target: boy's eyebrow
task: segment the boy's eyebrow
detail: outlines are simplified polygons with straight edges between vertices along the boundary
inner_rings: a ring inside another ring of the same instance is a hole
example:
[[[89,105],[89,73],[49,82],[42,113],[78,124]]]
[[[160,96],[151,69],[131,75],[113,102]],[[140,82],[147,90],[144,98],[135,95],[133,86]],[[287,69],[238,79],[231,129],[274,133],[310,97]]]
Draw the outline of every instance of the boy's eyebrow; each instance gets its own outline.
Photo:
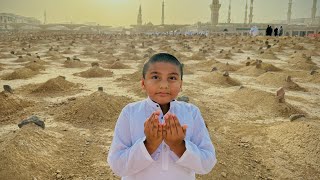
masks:
[[[179,76],[179,74],[175,72],[171,72],[173,73],[169,73],[169,75],[175,75]],[[156,72],[158,71],[154,71],[149,74],[162,74],[158,72]]]
[[[179,76],[179,74],[174,72],[173,73],[169,73],[169,75],[175,75]]]

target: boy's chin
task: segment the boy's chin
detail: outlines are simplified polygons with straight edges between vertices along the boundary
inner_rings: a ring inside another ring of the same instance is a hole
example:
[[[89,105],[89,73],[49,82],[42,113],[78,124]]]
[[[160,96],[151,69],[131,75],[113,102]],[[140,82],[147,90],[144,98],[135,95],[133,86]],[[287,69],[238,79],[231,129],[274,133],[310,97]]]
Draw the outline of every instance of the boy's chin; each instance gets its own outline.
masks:
[[[175,99],[167,99],[169,98],[162,99],[158,99],[160,98],[152,99],[151,97],[152,100],[160,105],[166,105],[170,103],[170,102],[174,100]]]

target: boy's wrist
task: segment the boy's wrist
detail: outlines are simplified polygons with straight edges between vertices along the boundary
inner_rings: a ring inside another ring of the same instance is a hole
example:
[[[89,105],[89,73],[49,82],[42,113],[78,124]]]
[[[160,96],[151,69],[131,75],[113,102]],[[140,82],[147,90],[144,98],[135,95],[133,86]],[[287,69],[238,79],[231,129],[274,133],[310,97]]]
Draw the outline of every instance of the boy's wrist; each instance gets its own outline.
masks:
[[[147,138],[144,142],[144,144],[146,148],[150,155],[157,149],[156,145],[153,144],[148,141],[147,142]]]
[[[170,147],[171,151],[172,151],[179,157],[181,157],[186,150],[185,143],[184,139],[182,142],[181,140],[181,143],[171,145]]]

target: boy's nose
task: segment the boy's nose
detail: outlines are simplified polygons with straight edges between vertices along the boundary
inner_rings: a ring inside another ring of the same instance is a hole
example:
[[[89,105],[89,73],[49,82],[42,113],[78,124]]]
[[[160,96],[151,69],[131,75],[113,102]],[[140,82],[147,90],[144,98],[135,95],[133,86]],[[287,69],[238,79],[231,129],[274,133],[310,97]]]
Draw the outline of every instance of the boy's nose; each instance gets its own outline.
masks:
[[[160,89],[167,89],[169,85],[168,81],[164,80],[163,79],[160,83]]]

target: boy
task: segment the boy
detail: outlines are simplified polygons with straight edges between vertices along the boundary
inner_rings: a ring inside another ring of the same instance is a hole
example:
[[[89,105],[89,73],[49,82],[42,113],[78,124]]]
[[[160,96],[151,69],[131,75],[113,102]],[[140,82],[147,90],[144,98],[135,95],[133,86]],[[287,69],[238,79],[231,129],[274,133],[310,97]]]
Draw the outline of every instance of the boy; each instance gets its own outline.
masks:
[[[128,104],[122,111],[118,119],[115,129],[112,144],[108,156],[108,162],[112,170],[124,180],[142,180],[147,179],[158,180],[187,180],[195,179],[195,173],[201,174],[205,174],[210,172],[216,162],[215,151],[211,141],[203,119],[199,110],[196,106],[183,102],[179,102],[175,100],[181,90],[183,73],[182,65],[174,56],[164,53],[160,53],[151,57],[147,63],[143,66],[143,77],[141,82],[142,88],[146,91],[148,98],[142,101]]]

